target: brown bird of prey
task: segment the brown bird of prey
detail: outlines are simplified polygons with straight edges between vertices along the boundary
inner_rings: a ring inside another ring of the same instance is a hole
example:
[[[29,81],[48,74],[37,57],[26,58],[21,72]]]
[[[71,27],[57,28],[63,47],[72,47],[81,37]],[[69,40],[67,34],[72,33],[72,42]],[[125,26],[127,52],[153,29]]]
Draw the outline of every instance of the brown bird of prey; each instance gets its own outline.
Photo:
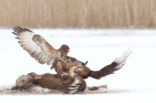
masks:
[[[36,59],[39,63],[44,64],[52,65],[52,68],[54,68],[58,75],[65,76],[66,73],[71,76],[79,76],[85,79],[89,77],[96,78],[94,79],[99,79],[110,74],[112,74],[116,71],[123,67],[123,64],[124,66],[126,60],[131,53],[133,51],[129,50],[125,51],[121,56],[116,59],[110,64],[106,66],[99,70],[95,71],[92,70],[87,67],[86,65],[87,64],[80,61],[75,58],[71,57],[67,55],[69,51],[69,47],[67,45],[63,45],[58,49],[53,48],[43,37],[26,28],[21,27],[17,27],[19,26],[13,28],[13,34],[15,34],[16,38],[23,49],[25,49],[32,57]]]
[[[26,50],[32,57],[36,59],[39,63],[44,64],[52,65],[52,68],[54,64],[54,60],[56,63],[56,60],[61,60],[62,57],[67,56],[68,52],[69,52],[69,48],[68,46],[64,44],[58,49],[53,48],[42,36],[36,34],[30,30],[26,28],[18,27],[18,26],[13,28],[14,32],[12,33],[16,35],[16,39],[18,39],[18,43],[20,44],[22,48]],[[62,74],[63,72],[62,70],[55,68],[55,69],[58,74]]]
[[[80,77],[74,77],[68,76],[68,78],[64,79],[61,78],[56,76],[56,74],[44,73],[46,74],[39,75],[35,73],[31,72],[33,73],[30,73],[26,75],[22,75],[17,78],[15,86],[10,89],[13,90],[26,90],[32,87],[33,86],[39,86],[43,88],[46,88],[52,90],[57,90],[64,93],[73,94],[80,92],[82,92],[86,90],[86,89],[91,90],[97,90],[101,88],[107,88],[107,85],[98,86],[88,87],[87,86],[85,81]]]

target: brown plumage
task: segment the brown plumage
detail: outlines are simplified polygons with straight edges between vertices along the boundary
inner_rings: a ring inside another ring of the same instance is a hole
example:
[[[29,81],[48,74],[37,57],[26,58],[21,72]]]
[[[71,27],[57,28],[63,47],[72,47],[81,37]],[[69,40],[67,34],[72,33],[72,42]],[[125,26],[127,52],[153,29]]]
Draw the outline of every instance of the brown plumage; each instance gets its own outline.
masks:
[[[66,45],[62,45],[58,50],[53,48],[44,38],[39,35],[36,34],[30,30],[26,28],[18,27],[14,27],[13,30],[14,30],[13,34],[15,34],[18,41],[21,46],[24,49],[29,52],[30,55],[36,59],[39,63],[44,64],[46,63],[53,66],[50,68],[54,68],[59,75],[64,76],[66,73],[72,77],[77,76],[79,76],[85,79],[89,77],[96,78],[94,79],[99,79],[103,77],[113,73],[121,68],[122,68],[125,63],[126,60],[131,53],[131,52],[132,51],[128,50],[122,55],[110,64],[97,71],[94,71],[90,69],[85,65],[87,64],[80,61],[75,58],[68,56],[67,55],[69,51],[69,47]]]
[[[53,89],[58,90],[65,93],[76,93],[81,91],[78,91],[80,86],[83,82],[84,80],[80,77],[74,77],[74,78],[69,76],[65,78],[62,78],[58,77],[54,74],[47,73],[40,76],[42,77],[39,79],[34,79],[34,84],[38,85],[44,88]]]
[[[84,91],[86,87],[86,84],[84,80],[80,77],[73,77],[75,78],[68,76],[64,78],[57,77],[57,75],[55,74],[46,73],[41,75],[39,75],[35,73],[28,73],[30,74],[20,76],[16,81],[16,85],[11,89],[13,90],[17,90],[28,89],[32,86],[36,85],[41,87],[44,88],[52,89],[60,91],[66,93],[71,93],[71,94]]]
[[[53,65],[53,64],[56,59],[59,60],[64,56],[66,56],[67,55],[69,51],[69,47],[67,45],[63,44],[58,50],[54,48],[41,36],[37,34],[36,34],[30,30],[29,29],[17,26],[13,28],[13,32],[11,33],[15,34],[16,38],[18,41],[18,42],[24,50],[25,50],[34,58],[40,63],[43,64]],[[55,70],[59,73],[62,73],[62,70]]]
[[[91,77],[95,79],[99,79],[108,75],[112,74],[116,71],[123,67],[124,66],[127,59],[132,52],[130,49],[127,49],[122,55],[117,58],[111,63],[110,64],[105,66],[101,69],[96,71],[94,71],[90,69],[86,66],[86,63],[84,63],[72,57],[66,56],[63,58],[62,59],[64,60],[60,61],[61,66],[63,70],[68,72],[70,76],[72,74],[80,76],[84,79],[89,78],[87,77]],[[57,66],[56,67],[57,69]]]
[[[69,46],[68,46],[64,44],[57,50],[61,52],[61,57],[66,56],[68,53],[70,49]]]
[[[20,76],[16,81],[16,85],[11,89],[14,90],[19,90],[28,89],[32,87],[33,86],[39,86],[43,88],[52,89],[60,91],[64,93],[68,93],[72,94],[85,91],[86,89],[91,90],[97,90],[101,88],[107,88],[107,86],[105,85],[99,86],[87,87],[86,82],[80,77],[73,77],[75,78],[68,76],[65,78],[61,78],[56,76],[56,74],[44,73],[46,74],[39,75],[35,73],[28,73],[30,74]]]
[[[22,75],[18,77],[16,81],[16,85],[10,89],[15,90],[16,90],[19,89],[17,90],[27,89],[31,87],[33,85],[34,77],[30,75]]]

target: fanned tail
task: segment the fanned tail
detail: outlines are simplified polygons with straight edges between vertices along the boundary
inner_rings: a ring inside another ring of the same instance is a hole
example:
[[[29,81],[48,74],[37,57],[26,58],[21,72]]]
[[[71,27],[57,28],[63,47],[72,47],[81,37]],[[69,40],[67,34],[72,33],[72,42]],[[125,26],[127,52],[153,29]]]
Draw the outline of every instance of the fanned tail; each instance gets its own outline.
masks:
[[[132,52],[130,49],[127,49],[122,55],[117,58],[110,64],[104,67],[98,71],[90,71],[89,75],[87,76],[97,79],[99,79],[106,76],[110,74],[112,74],[116,71],[123,67],[127,59]]]

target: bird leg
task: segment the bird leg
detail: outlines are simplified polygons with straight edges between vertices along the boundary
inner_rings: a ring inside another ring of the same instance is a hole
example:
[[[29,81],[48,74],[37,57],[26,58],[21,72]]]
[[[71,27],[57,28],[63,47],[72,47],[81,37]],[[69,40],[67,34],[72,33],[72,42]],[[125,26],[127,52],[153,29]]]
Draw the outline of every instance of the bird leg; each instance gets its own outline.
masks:
[[[101,88],[103,88],[107,89],[107,85],[100,85],[102,86],[98,86],[88,87],[89,90],[97,90]]]

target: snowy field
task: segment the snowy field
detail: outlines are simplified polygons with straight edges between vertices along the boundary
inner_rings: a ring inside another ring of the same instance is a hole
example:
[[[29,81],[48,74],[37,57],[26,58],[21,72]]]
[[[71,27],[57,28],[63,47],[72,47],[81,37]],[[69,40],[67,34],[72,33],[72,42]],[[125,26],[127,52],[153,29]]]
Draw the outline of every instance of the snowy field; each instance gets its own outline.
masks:
[[[115,73],[99,80],[96,80],[89,77],[86,81],[88,86],[95,86],[106,84],[108,85],[108,89],[105,89],[92,92],[86,91],[86,92],[74,95],[66,95],[58,93],[46,93],[42,90],[40,94],[26,93],[27,94],[22,93],[14,94],[0,93],[0,103],[10,103],[8,102],[17,103],[44,103],[48,102],[55,103],[62,103],[66,102],[75,103],[101,103],[99,102],[108,103],[156,103],[156,40],[156,30],[102,30],[98,29],[92,30],[72,30],[68,29],[64,30],[59,29],[55,30],[49,29],[33,29],[33,31],[41,35],[52,44],[55,48],[59,48],[60,45],[65,44],[70,45],[70,51],[69,55],[75,57],[80,60],[85,62],[87,60],[89,61],[87,65],[93,70],[97,70],[110,63],[124,52],[128,48],[132,48],[133,52],[128,59],[125,66],[120,70]],[[31,72],[35,72],[39,74],[48,73],[46,72],[54,73],[56,72],[50,70],[50,66],[42,65],[37,62],[25,51],[20,47],[13,35],[11,29],[0,29],[0,65],[1,63],[0,72],[0,91],[7,87],[14,85],[15,81],[18,76]]]

